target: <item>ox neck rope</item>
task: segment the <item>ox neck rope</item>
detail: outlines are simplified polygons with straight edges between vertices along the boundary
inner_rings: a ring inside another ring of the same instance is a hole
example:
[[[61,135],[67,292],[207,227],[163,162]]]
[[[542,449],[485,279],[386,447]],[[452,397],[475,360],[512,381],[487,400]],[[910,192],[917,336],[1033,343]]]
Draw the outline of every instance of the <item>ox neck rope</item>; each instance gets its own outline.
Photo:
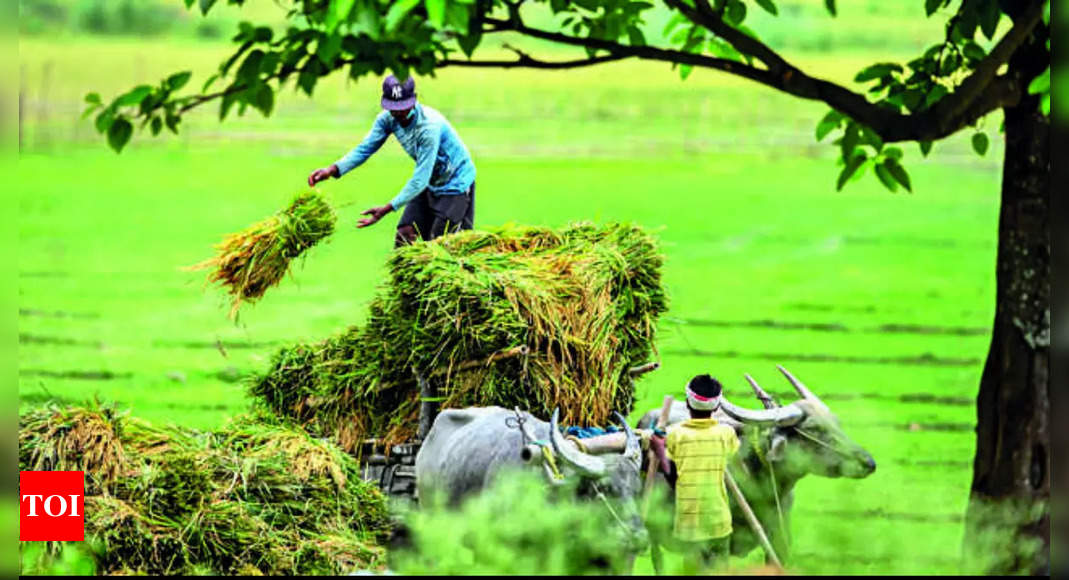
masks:
[[[529,441],[523,425],[527,420],[517,410],[514,418],[506,418],[506,425],[512,428],[519,429],[525,445],[532,443],[537,445],[541,448],[543,456],[549,468],[551,476],[558,481],[564,479],[556,464],[554,455],[551,450],[548,442],[540,440]]]
[[[592,486],[598,498],[602,501],[606,508],[612,516],[621,527],[625,533],[625,534],[631,531],[625,522],[621,519],[613,508],[607,498],[596,483],[592,483]]]
[[[762,451],[760,443],[755,447],[756,454],[761,462],[768,468],[770,476],[770,481],[776,505],[779,528],[786,538],[787,544],[790,545],[790,534],[789,530],[786,526],[781,504],[780,495],[774,469],[773,462],[768,458],[768,454],[771,453],[771,437],[770,437],[769,449],[766,451]]]

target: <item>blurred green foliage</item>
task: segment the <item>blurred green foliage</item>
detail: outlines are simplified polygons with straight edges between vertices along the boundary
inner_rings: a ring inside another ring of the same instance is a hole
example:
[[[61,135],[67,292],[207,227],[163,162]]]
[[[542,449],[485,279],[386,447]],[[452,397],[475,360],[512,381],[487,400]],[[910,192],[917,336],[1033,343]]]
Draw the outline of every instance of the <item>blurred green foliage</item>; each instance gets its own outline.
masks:
[[[556,489],[548,487],[539,472],[516,471],[499,479],[495,485],[466,501],[457,509],[449,509],[439,496],[425,501],[420,509],[407,512],[405,519],[413,538],[413,546],[398,553],[392,567],[401,574],[462,575],[556,575],[625,574],[630,571],[631,559],[640,553],[628,541],[626,533],[600,501],[575,501],[571,488]],[[564,496],[555,502],[553,492],[559,492]]]
[[[95,566],[92,555],[79,544],[68,543],[20,542],[21,554],[20,575],[95,575]],[[48,547],[53,545],[54,549]]]

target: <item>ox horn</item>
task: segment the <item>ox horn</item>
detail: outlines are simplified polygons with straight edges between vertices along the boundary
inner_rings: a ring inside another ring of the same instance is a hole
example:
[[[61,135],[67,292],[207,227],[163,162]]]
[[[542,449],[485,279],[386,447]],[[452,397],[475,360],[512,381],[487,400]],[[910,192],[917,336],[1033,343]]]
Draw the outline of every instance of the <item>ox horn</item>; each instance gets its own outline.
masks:
[[[641,452],[641,445],[638,438],[628,423],[625,417],[618,412],[614,411],[613,413],[617,420],[622,426],[626,434],[626,440],[623,452],[624,456],[632,456],[637,457]]]
[[[804,418],[804,411],[793,404],[785,407],[779,407],[763,410],[751,410],[736,406],[721,396],[721,407],[727,415],[745,424],[754,424],[764,426],[789,426],[797,424]]]
[[[600,478],[604,476],[607,468],[604,460],[599,457],[580,452],[575,445],[565,440],[558,427],[559,407],[554,410],[551,420],[550,431],[550,440],[556,455],[574,468],[581,476],[589,478]]]
[[[816,402],[826,407],[822,401],[799,380],[795,376],[782,366],[777,364],[776,366],[784,375],[803,399],[808,399]]]
[[[761,402],[765,409],[771,409],[778,406],[773,398],[765,391],[759,385],[749,374],[744,374],[745,377],[753,389],[757,397]]]

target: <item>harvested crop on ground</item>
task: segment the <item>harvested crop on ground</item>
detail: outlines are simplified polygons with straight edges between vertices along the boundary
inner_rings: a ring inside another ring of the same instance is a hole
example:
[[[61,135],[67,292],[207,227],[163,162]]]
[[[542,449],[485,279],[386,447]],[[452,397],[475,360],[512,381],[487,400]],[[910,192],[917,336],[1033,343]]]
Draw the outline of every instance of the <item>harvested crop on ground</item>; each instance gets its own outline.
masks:
[[[375,485],[361,481],[358,462],[332,443],[312,438],[301,430],[265,416],[240,416],[215,431],[205,432],[153,425],[104,409],[50,407],[32,410],[20,417],[20,469],[58,470],[85,466],[87,482],[85,499],[86,537],[100,574],[189,574],[208,571],[218,574],[336,574],[380,566],[384,554],[379,545],[389,525],[385,499]],[[94,434],[94,445],[77,444],[89,432]]]
[[[188,268],[192,270],[213,269],[208,278],[208,283],[220,282],[232,297],[232,306],[229,314],[232,319],[243,302],[255,302],[271,287],[278,284],[287,273],[291,261],[333,233],[337,218],[336,213],[324,196],[314,189],[297,194],[288,208],[237,233],[227,235],[216,247],[219,255]]]
[[[635,388],[629,368],[652,360],[657,319],[667,306],[661,283],[662,258],[654,237],[636,225],[613,223],[599,226],[583,222],[560,230],[538,227],[507,227],[491,231],[467,231],[397,249],[388,262],[388,276],[370,305],[367,323],[318,343],[293,345],[277,352],[268,371],[252,380],[250,394],[275,414],[293,418],[317,435],[334,437],[348,451],[357,453],[366,437],[378,438],[388,445],[413,437],[417,430],[420,388],[415,372],[427,378],[447,408],[474,405],[520,406],[546,419],[559,404],[564,422],[574,425],[608,425],[612,411],[630,412]]]

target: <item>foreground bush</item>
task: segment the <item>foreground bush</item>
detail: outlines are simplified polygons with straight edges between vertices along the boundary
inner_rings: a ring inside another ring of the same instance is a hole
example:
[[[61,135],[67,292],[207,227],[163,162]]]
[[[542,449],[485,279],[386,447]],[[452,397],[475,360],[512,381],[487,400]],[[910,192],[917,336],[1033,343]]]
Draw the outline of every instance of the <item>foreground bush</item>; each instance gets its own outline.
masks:
[[[60,408],[55,406],[28,412],[20,417],[19,470],[81,470],[86,472],[85,509],[87,545],[100,573],[190,574],[210,572],[220,574],[336,574],[379,565],[384,553],[379,546],[388,526],[385,499],[375,486],[361,481],[357,462],[332,444],[309,437],[306,433],[265,417],[237,417],[217,431],[207,432],[156,426],[115,413],[112,409]],[[56,555],[62,546],[51,544],[48,551]]]

